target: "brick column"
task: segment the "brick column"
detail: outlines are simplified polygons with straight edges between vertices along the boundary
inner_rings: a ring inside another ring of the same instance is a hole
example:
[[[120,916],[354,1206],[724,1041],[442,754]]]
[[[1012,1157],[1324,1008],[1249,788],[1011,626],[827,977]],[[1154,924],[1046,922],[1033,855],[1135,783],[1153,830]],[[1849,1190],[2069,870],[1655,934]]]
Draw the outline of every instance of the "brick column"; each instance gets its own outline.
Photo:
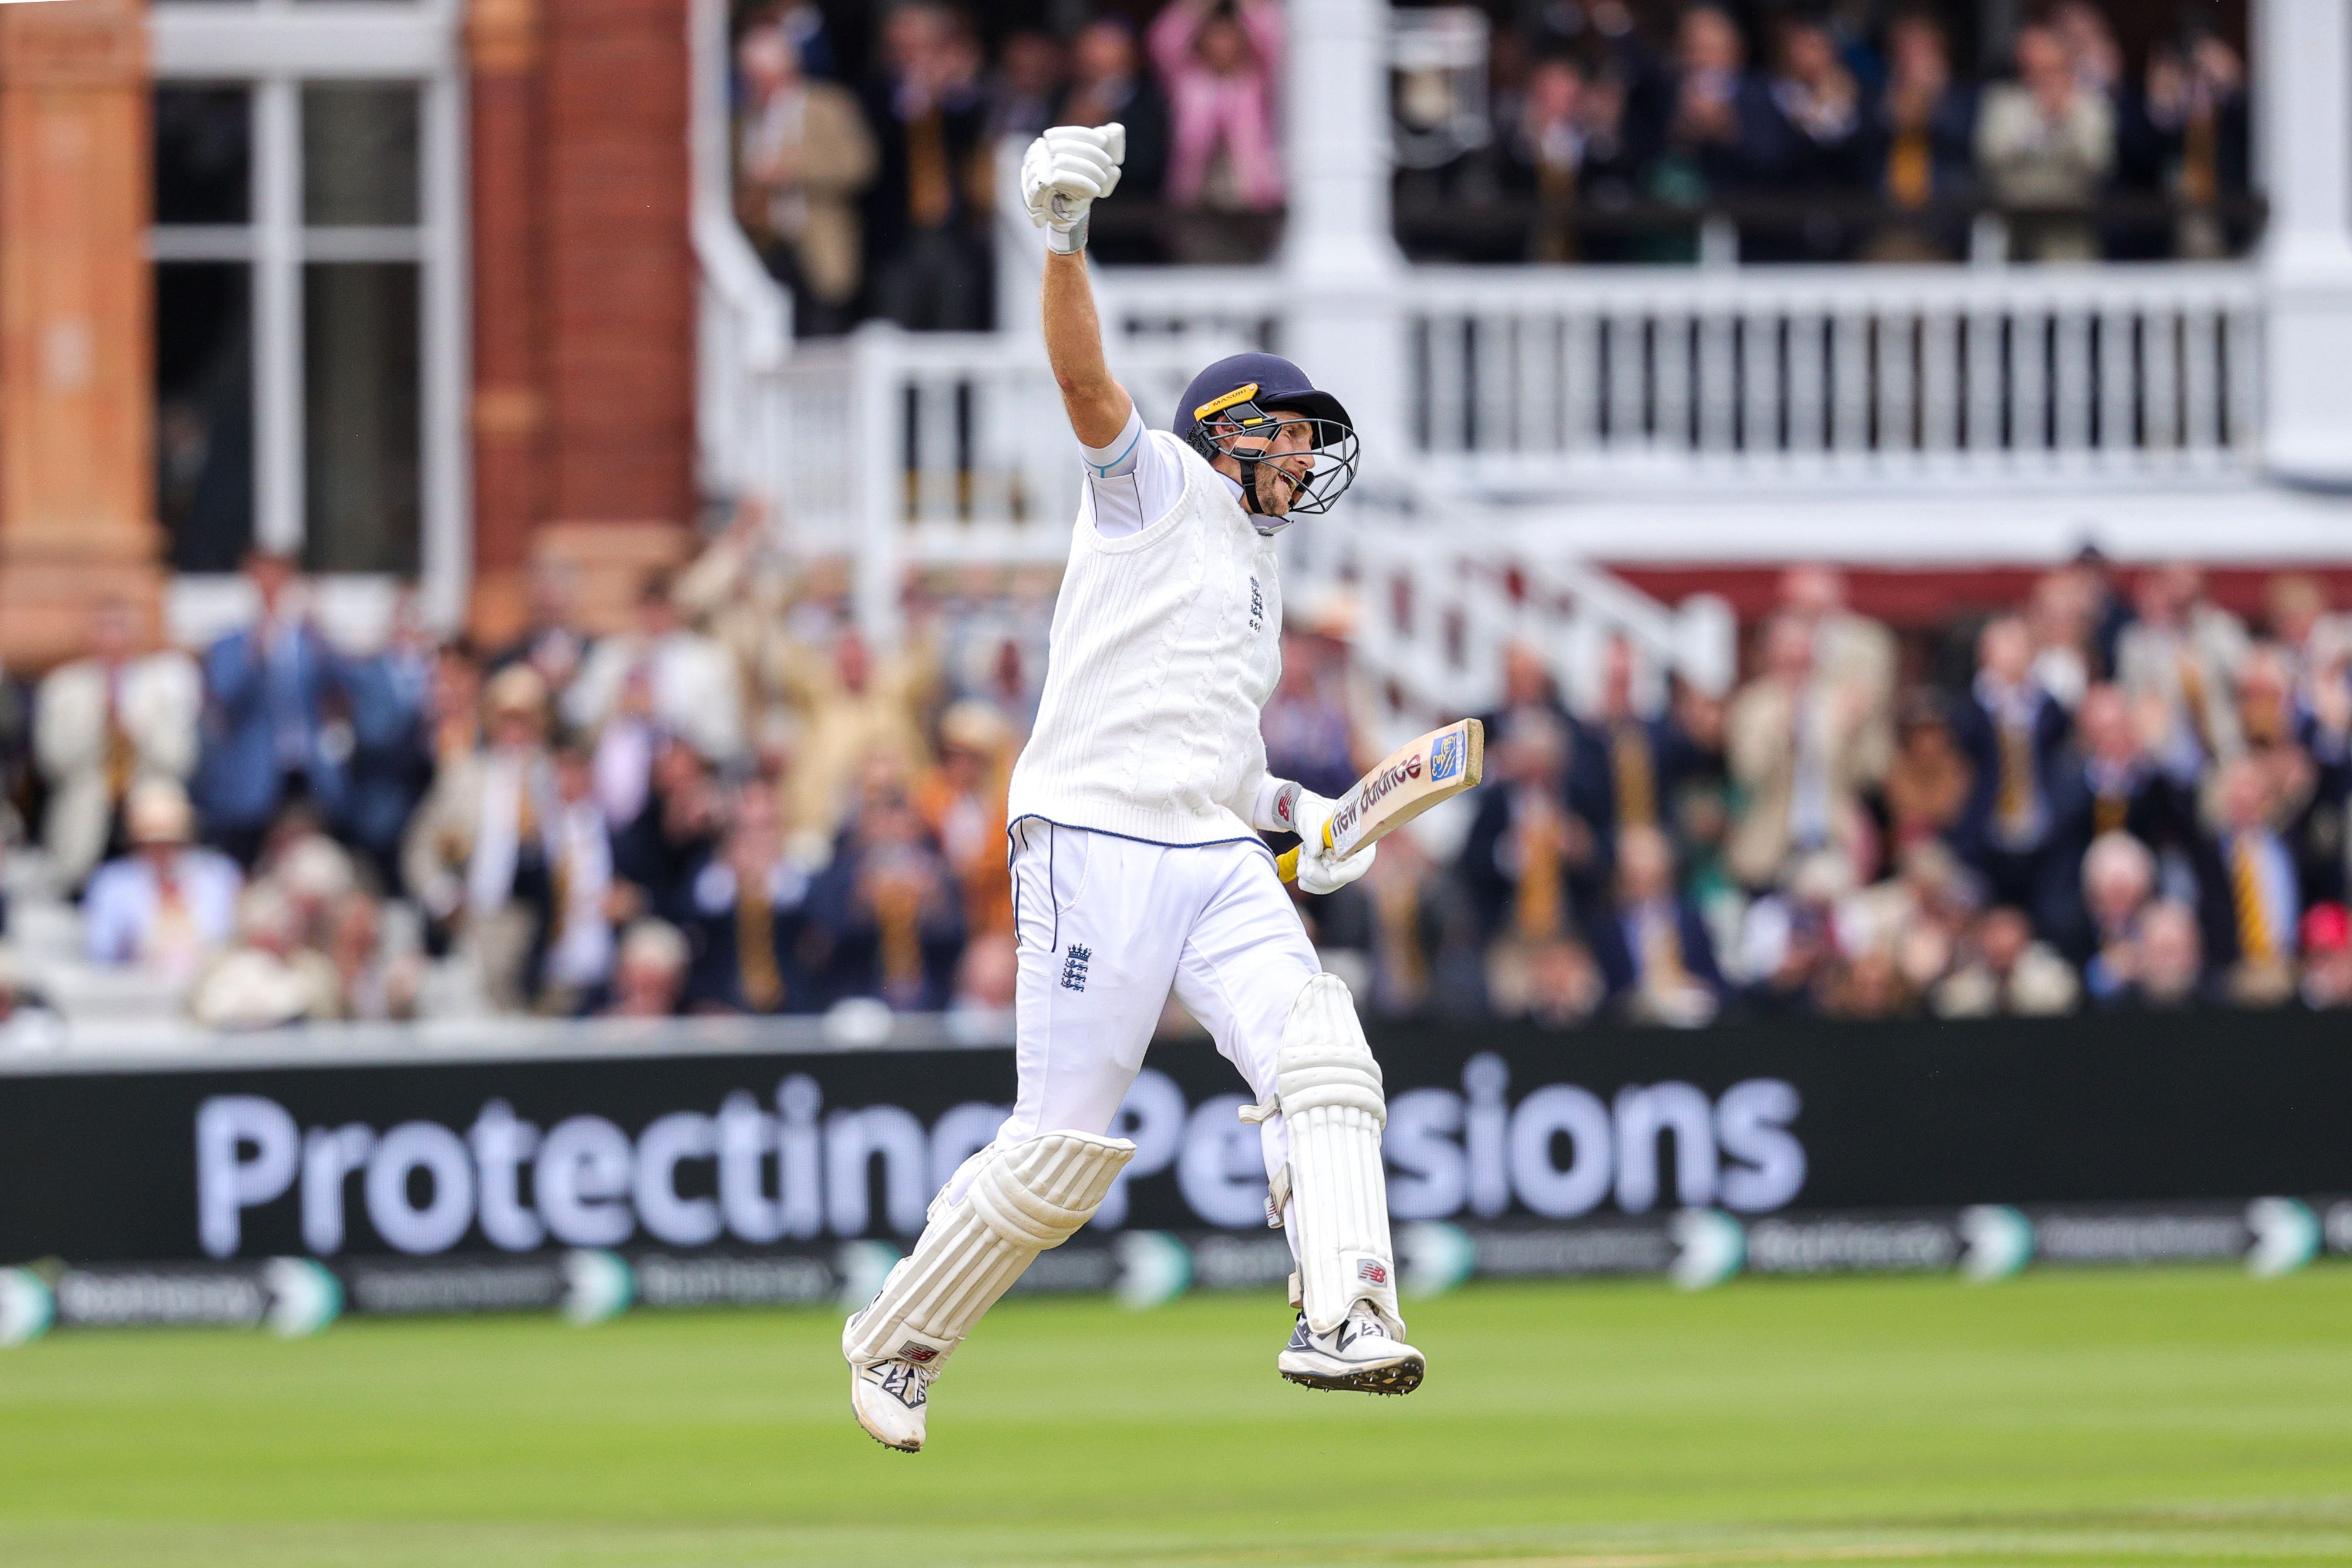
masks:
[[[153,507],[152,290],[144,244],[152,184],[144,7],[140,0],[66,0],[0,8],[0,661],[18,671],[77,652],[89,604],[102,593],[125,594],[155,604],[160,539]]]
[[[472,294],[473,626],[488,640],[503,640],[518,630],[525,612],[524,577],[535,528],[543,516],[546,407],[540,268],[541,143],[544,133],[540,73],[543,20],[538,0],[471,0],[467,28],[470,84]]]
[[[636,573],[683,550],[694,504],[694,267],[689,240],[688,63],[686,0],[566,0],[547,11],[541,69],[545,91],[543,307],[547,331],[545,519],[537,551],[578,561],[586,571],[591,609],[618,610]]]

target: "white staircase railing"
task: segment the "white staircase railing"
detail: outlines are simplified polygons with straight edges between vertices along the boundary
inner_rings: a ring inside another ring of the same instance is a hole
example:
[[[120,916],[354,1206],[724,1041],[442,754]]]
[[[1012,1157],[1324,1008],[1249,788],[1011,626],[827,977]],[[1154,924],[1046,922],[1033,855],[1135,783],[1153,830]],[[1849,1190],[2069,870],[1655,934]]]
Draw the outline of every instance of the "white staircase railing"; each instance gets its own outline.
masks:
[[[1451,502],[1424,482],[1374,479],[1360,486],[1328,522],[1311,522],[1285,533],[1285,602],[1305,607],[1337,591],[1352,605],[1351,650],[1382,741],[1393,745],[1438,723],[1497,705],[1506,647],[1521,643],[1540,656],[1572,706],[1581,710],[1595,703],[1599,645],[1620,636],[1633,645],[1638,700],[1650,707],[1664,700],[1670,674],[1716,696],[1727,691],[1736,672],[1736,622],[1728,604],[1710,595],[1695,595],[1672,609],[1571,555],[1508,512]]]
[[[783,435],[778,425],[782,410],[766,384],[791,352],[793,331],[792,302],[753,249],[733,214],[727,0],[690,0],[688,22],[691,108],[689,118],[690,237],[698,265],[697,337],[697,452],[698,479],[705,492],[731,495],[754,487]]]

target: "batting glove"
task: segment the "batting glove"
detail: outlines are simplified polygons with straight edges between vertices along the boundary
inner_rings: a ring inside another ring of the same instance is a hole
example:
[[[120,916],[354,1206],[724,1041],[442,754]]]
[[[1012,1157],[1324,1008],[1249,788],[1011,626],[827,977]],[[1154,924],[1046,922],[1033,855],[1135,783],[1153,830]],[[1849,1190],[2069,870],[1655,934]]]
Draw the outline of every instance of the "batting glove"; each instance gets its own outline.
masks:
[[[1297,886],[1308,894],[1326,895],[1360,879],[1369,870],[1377,854],[1378,845],[1366,846],[1345,858],[1338,858],[1334,851],[1324,847],[1323,833],[1338,803],[1307,791],[1300,792],[1294,807],[1301,844],[1297,870]]]
[[[1034,224],[1047,230],[1048,248],[1066,255],[1081,251],[1087,243],[1089,210],[1094,200],[1111,195],[1119,181],[1125,149],[1124,126],[1117,123],[1094,128],[1068,126],[1051,128],[1033,142],[1024,157],[1021,177],[1024,200]]]

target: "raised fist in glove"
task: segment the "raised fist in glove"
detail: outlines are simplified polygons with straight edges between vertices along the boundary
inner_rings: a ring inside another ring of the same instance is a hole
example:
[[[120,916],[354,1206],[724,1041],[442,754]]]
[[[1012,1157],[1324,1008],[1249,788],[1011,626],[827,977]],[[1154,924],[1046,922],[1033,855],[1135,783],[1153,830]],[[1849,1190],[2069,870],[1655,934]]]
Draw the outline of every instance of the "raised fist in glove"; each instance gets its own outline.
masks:
[[[1303,789],[1298,795],[1294,809],[1301,841],[1297,870],[1297,886],[1308,894],[1328,894],[1365,875],[1377,855],[1378,845],[1367,845],[1343,859],[1325,846],[1323,835],[1337,803]]]
[[[1066,254],[1081,251],[1087,243],[1088,213],[1093,201],[1110,195],[1118,183],[1125,152],[1124,126],[1117,123],[1096,127],[1052,127],[1033,142],[1024,155],[1021,171],[1023,198],[1034,224],[1047,230],[1049,249]]]

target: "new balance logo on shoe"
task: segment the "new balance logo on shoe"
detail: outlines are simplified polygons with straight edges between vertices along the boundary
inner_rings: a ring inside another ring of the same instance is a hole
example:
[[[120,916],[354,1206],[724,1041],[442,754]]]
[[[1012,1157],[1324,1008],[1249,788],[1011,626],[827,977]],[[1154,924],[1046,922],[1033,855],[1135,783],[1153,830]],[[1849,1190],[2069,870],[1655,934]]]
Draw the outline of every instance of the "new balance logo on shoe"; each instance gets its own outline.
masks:
[[[929,1375],[917,1367],[897,1361],[880,1363],[867,1373],[868,1379],[882,1392],[896,1399],[908,1409],[921,1409],[927,1405]]]
[[[1086,988],[1088,968],[1091,959],[1091,950],[1087,946],[1074,943],[1068,948],[1060,981],[1061,987],[1083,994]]]

